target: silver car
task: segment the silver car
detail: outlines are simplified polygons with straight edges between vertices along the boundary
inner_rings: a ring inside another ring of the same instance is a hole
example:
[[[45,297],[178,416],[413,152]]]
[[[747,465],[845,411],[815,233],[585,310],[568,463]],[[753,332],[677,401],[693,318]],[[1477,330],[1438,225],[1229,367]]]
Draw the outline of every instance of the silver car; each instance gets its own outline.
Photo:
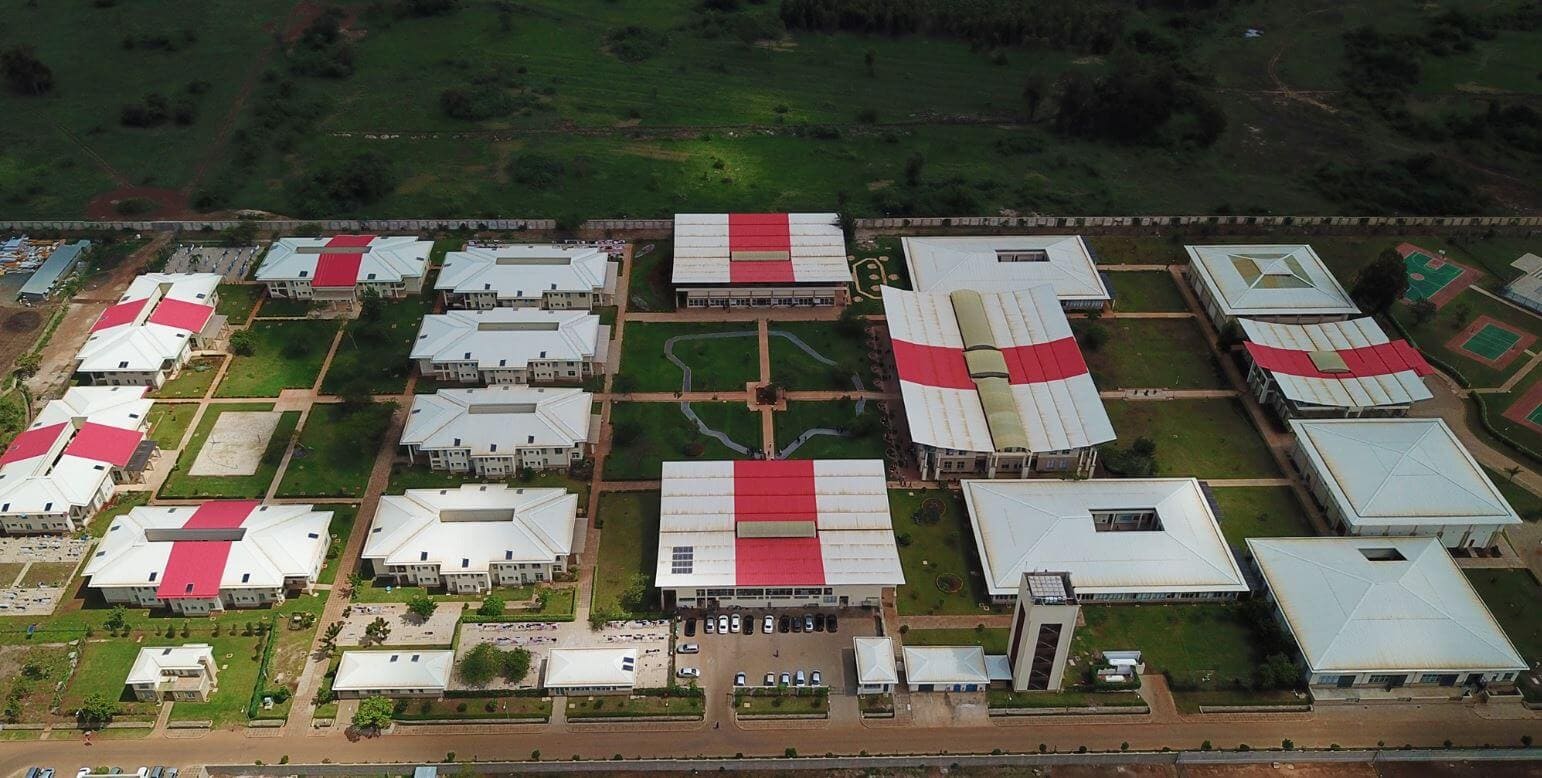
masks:
[[[730,621],[730,626],[729,631],[735,633],[741,632],[742,626],[741,616],[738,614],[732,614]]]
[[[717,619],[717,632],[720,634],[725,634],[729,632],[729,617],[726,615],[719,615]]]

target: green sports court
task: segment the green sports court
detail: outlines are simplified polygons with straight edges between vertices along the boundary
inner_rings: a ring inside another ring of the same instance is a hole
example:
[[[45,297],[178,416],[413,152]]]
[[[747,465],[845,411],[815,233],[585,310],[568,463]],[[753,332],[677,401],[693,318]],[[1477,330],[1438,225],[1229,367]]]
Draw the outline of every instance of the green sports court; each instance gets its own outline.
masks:
[[[1462,349],[1478,355],[1486,360],[1496,360],[1512,348],[1521,338],[1521,334],[1495,324],[1489,323],[1484,325],[1461,344]]]
[[[1427,300],[1432,298],[1465,271],[1463,267],[1426,253],[1421,250],[1413,250],[1405,254],[1404,261],[1409,280],[1409,286],[1405,296],[1410,300]]]

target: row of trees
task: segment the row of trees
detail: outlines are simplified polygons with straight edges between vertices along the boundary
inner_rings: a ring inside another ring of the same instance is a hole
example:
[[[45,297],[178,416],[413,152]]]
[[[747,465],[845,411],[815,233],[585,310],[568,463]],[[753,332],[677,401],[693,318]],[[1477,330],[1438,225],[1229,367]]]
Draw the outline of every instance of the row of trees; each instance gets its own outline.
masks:
[[[1015,0],[782,0],[779,14],[784,25],[790,30],[841,31],[891,35],[924,34],[952,36],[982,47],[1038,45],[1082,53],[1103,54],[1112,50],[1123,34],[1124,10],[1116,4],[1086,0],[1037,0],[1028,3]]]

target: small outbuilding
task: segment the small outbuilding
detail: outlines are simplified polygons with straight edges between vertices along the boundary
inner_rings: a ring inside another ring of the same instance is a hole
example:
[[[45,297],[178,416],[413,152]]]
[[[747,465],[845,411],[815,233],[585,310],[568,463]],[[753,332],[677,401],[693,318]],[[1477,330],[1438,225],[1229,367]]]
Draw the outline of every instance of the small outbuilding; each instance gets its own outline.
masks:
[[[885,637],[856,637],[853,641],[858,694],[878,694],[891,693],[899,681],[892,639]]]
[[[343,652],[332,686],[334,693],[341,698],[355,698],[372,696],[437,698],[442,696],[447,688],[454,661],[454,652],[450,650],[401,650],[349,651]]]
[[[549,693],[566,695],[581,694],[608,694],[629,693],[635,686],[638,649],[598,648],[558,648],[549,652],[546,662],[543,686]]]

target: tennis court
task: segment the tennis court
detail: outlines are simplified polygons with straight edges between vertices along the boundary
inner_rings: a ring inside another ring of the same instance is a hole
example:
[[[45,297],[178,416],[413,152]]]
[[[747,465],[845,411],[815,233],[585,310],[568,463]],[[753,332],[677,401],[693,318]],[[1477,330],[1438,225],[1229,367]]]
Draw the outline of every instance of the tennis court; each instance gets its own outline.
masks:
[[[1542,405],[1539,405],[1530,412],[1526,417],[1527,421],[1535,425],[1542,426]]]
[[[1434,297],[1449,284],[1463,274],[1464,268],[1459,265],[1447,262],[1442,258],[1428,254],[1421,250],[1414,250],[1405,254],[1404,261],[1409,280],[1409,286],[1405,297],[1411,300],[1426,300]]]
[[[1496,360],[1512,348],[1521,338],[1521,334],[1488,322],[1461,344],[1462,349],[1476,354],[1487,360]]]

